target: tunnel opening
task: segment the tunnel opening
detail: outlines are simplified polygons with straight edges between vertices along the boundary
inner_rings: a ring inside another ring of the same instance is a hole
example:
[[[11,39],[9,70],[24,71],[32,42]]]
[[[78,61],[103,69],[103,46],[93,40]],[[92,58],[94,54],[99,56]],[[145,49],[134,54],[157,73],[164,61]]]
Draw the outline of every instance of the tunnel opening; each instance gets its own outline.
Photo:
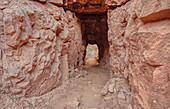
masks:
[[[93,14],[83,14],[81,13],[75,15],[79,18],[81,24],[81,28],[82,38],[85,43],[84,42],[85,49],[86,47],[87,49],[88,44],[96,44],[98,48],[99,56],[97,62],[98,60],[98,66],[103,68],[109,70],[109,46],[107,34],[108,30],[107,17],[107,13]],[[84,51],[84,55],[83,59],[85,65],[86,62],[86,49]]]
[[[86,68],[94,66],[98,66],[99,64],[99,54],[100,56],[97,44],[91,44],[89,42],[86,48],[85,58],[84,63],[84,68]]]

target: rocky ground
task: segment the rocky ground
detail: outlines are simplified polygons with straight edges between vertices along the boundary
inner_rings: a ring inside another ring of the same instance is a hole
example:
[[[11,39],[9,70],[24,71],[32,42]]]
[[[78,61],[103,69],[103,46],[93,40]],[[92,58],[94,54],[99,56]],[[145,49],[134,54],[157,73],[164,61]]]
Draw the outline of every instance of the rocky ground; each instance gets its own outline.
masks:
[[[115,84],[116,78],[111,80],[108,83],[109,77],[109,72],[106,71],[97,66],[98,65],[94,66],[90,65],[91,66],[84,66],[84,69],[80,71],[74,70],[78,72],[79,74],[75,77],[77,78],[72,78],[66,82],[60,87],[44,95],[39,97],[27,98],[18,98],[13,96],[7,95],[1,95],[0,98],[0,105],[1,109],[119,109],[117,108],[126,109],[132,109],[131,105],[129,105],[128,101],[132,101],[127,96],[128,93],[124,94],[123,90],[124,91],[129,91],[125,88],[127,87],[122,88],[123,81],[118,83],[116,87]],[[95,64],[92,59],[90,64]],[[123,89],[121,93],[121,88]]]

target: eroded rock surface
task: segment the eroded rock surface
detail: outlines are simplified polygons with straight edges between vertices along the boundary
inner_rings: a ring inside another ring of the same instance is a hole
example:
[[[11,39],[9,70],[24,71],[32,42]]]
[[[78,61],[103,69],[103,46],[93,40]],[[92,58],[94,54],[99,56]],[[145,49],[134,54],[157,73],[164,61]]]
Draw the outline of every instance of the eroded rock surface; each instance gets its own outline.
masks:
[[[66,56],[66,60],[74,63],[78,63],[78,59],[82,59],[78,55],[81,51],[81,40],[77,40],[79,38],[81,39],[80,28],[77,26],[72,27],[74,23],[71,24],[71,22],[76,22],[76,17],[72,14],[68,12],[66,14],[63,9],[64,8],[59,8],[50,4],[42,5],[39,3],[31,1],[11,1],[4,9],[0,11],[1,18],[0,22],[1,26],[1,41],[0,45],[1,45],[0,71],[1,91],[7,93],[20,94],[26,96],[41,95],[53,89],[61,84],[62,76],[61,70],[68,66],[71,68],[66,61],[63,65],[63,56],[69,53],[69,56],[75,56],[74,60],[69,60],[70,58]],[[77,50],[72,55],[69,49]],[[72,64],[73,68],[77,66],[77,64]],[[61,65],[63,66],[61,69]]]
[[[169,91],[170,87],[169,74],[170,68],[169,70],[170,54],[169,49],[170,37],[170,32],[168,28],[170,28],[169,19],[170,12],[169,11],[170,7],[168,6],[170,5],[169,1],[158,1],[154,0],[148,1],[134,0],[136,1],[129,1],[124,5],[113,10],[110,9],[108,15],[109,20],[108,21],[109,26],[108,37],[109,42],[110,46],[110,57],[111,61],[110,62],[111,74],[114,77],[123,77],[128,80],[132,90],[133,96],[132,95],[133,103],[133,108],[138,109],[144,108],[155,109],[162,109],[170,107],[170,97]]]
[[[33,0],[1,0],[0,3],[0,91],[4,93],[8,93],[25,96],[33,96],[41,95],[52,90],[70,77],[74,77],[75,72],[79,72],[77,68],[83,64],[84,53],[87,42],[92,43],[98,43],[99,47],[100,56],[101,58],[102,54],[106,61],[101,61],[100,65],[108,64],[109,62],[111,80],[117,79],[117,82],[108,82],[102,91],[105,100],[111,100],[115,97],[119,100],[115,106],[119,108],[150,109],[166,109],[170,108],[170,51],[170,1],[168,0],[110,0]],[[123,86],[116,88],[115,83],[119,83]],[[126,105],[121,106],[120,102],[124,102]],[[80,17],[76,17],[75,13],[79,13]],[[109,96],[111,94],[117,92],[114,96]]]

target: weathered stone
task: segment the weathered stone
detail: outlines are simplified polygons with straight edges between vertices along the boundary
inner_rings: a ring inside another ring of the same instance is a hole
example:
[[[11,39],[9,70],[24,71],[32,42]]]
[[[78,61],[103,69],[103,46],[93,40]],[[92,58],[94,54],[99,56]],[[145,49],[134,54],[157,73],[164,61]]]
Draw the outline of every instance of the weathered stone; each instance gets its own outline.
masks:
[[[3,19],[2,32],[0,27],[0,33],[4,33],[0,37],[0,51],[3,50],[3,54],[0,58],[1,65],[4,72],[0,78],[3,84],[1,85],[0,89],[7,90],[3,92],[19,94],[23,96],[28,96],[41,95],[53,89],[61,84],[61,79],[65,81],[69,76],[69,71],[68,67],[71,68],[71,66],[76,67],[81,65],[81,63],[77,64],[81,59],[82,54],[81,47],[82,43],[81,41],[80,26],[72,27],[68,26],[75,24],[79,25],[75,16],[73,19],[73,14],[65,13],[63,9],[47,3],[43,5],[39,3],[32,1],[25,0],[21,1],[15,1],[15,0],[5,4],[7,7],[2,11],[3,13],[0,18]],[[73,55],[68,50],[74,48],[76,50]],[[75,59],[73,60],[68,57],[74,55]],[[75,64],[68,65],[72,62]],[[40,2],[45,2],[44,0]],[[72,42],[67,41],[71,40]]]
[[[76,72],[80,71],[76,68],[76,69],[73,70]]]
[[[101,92],[102,95],[111,94],[107,91],[118,93],[118,98],[123,101],[119,103],[124,103],[121,108],[132,108],[139,109],[143,108],[164,109],[170,107],[170,84],[169,80],[170,76],[169,70],[170,52],[170,28],[170,0],[130,0],[71,0],[67,1],[57,0],[1,0],[0,3],[0,81],[0,89],[2,92],[27,96],[41,95],[52,90],[70,77],[71,71],[74,75],[74,69],[75,69],[83,64],[83,58],[86,47],[86,43],[96,43],[99,45],[100,59],[102,58],[100,65],[105,65],[109,68],[111,77],[116,79],[107,83]],[[129,105],[131,102],[131,96],[132,94],[133,106]],[[63,8],[67,9],[65,13]],[[60,5],[64,7],[56,7]],[[107,11],[107,18],[105,14]],[[80,103],[76,103],[77,106]]]
[[[72,0],[70,1],[66,1],[65,5],[66,7],[67,8],[73,11],[80,13],[85,13],[89,14],[96,13],[105,13],[107,10],[107,5],[105,4],[105,0]]]
[[[131,104],[130,103],[127,109],[133,109]]]
[[[134,8],[136,12],[138,17],[144,22],[147,23],[147,22],[151,22],[160,20],[169,19],[170,17],[170,11],[169,6],[170,8],[170,1],[168,0],[163,0],[159,1],[155,0],[146,1],[140,0],[135,0],[134,3]]]
[[[169,36],[170,32],[168,28],[169,28],[169,14],[170,16],[169,8],[170,2],[165,0],[161,1],[153,0],[148,1],[138,0],[133,0],[135,1],[130,1],[120,7],[119,7],[114,10],[110,9],[108,13],[108,24],[109,28],[108,33],[108,37],[110,48],[110,65],[111,71],[113,76],[118,77],[122,77],[126,78],[131,86],[132,92],[134,95],[132,97],[134,101],[134,108],[153,108],[157,109],[162,108],[167,108],[170,100],[168,97],[169,83],[167,79],[169,74],[167,69],[169,69],[169,64],[167,60],[169,60],[169,46],[168,48],[169,42]],[[125,84],[122,91],[125,92],[130,91]],[[155,98],[157,102],[155,105],[153,102]]]
[[[125,100],[125,96],[123,92],[119,92],[118,95],[118,99],[120,99]]]
[[[108,92],[108,87],[110,83],[108,81],[101,91],[101,95],[103,96],[107,94]]]
[[[106,101],[110,101],[113,100],[113,97],[111,96],[107,97],[104,97],[105,102]]]
[[[109,91],[109,92],[113,93],[114,91],[115,84],[110,84],[108,89]]]
[[[75,108],[79,106],[80,104],[80,103],[77,98],[73,98],[75,99],[71,102],[67,102],[66,105],[68,107],[72,107],[73,108],[74,107]]]
[[[49,2],[54,4],[58,6],[63,6],[64,4],[63,5],[63,0],[48,0]]]
[[[130,0],[106,0],[106,4],[109,6],[111,6],[115,7],[120,6],[129,1]]]

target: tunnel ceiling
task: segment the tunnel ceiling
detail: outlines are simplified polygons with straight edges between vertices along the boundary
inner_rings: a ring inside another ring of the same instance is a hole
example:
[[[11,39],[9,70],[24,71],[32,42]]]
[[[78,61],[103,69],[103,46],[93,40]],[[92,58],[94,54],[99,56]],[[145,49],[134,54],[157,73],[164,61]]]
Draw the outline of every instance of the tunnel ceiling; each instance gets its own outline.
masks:
[[[107,19],[106,14],[92,15],[94,14],[77,14],[77,15],[81,22],[81,26],[83,38],[85,40],[89,43],[94,44],[99,44],[97,45],[104,43],[102,42],[107,40]]]
[[[106,13],[107,9],[107,5],[105,4],[105,0],[64,0],[65,8],[73,11],[79,13],[84,13],[93,14],[97,13],[95,14],[102,13]]]
[[[44,3],[48,2],[60,7],[62,7],[67,10],[69,10],[76,13],[89,14],[101,14],[106,13],[108,9],[114,9],[121,6],[126,4],[129,0],[35,0],[43,3]]]

